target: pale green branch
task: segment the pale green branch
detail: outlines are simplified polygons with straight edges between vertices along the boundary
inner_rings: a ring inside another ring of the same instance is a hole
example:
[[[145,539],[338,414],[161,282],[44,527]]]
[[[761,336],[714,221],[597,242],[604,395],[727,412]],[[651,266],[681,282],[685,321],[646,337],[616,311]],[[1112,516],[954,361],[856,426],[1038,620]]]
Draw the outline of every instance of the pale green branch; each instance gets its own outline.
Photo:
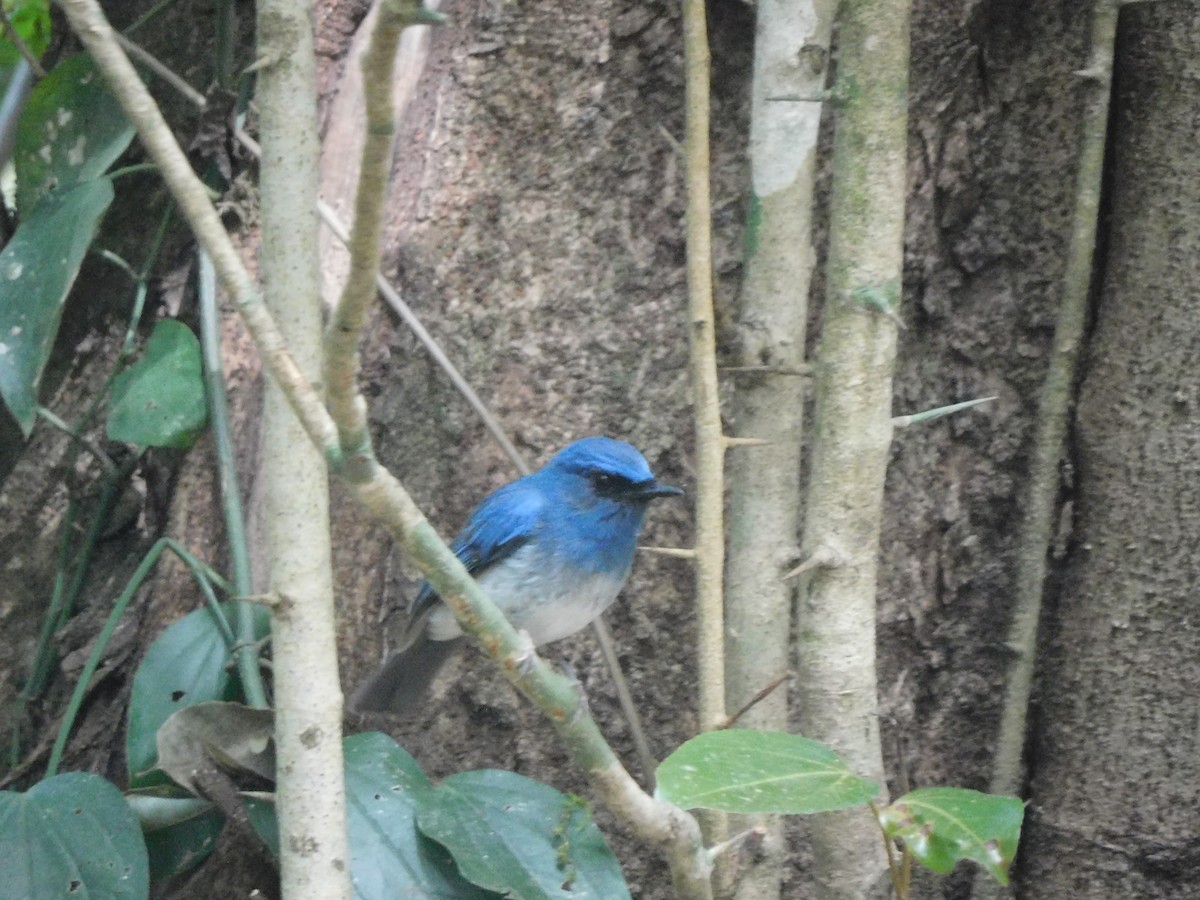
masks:
[[[348,278],[327,326],[325,338],[325,379],[329,408],[338,427],[341,445],[353,458],[371,454],[365,402],[358,389],[360,362],[358,347],[367,312],[376,295],[377,275],[382,257],[383,222],[394,150],[395,127],[393,105],[394,62],[401,34],[409,25],[429,19],[421,16],[422,5],[412,0],[389,0],[380,5],[362,63],[363,87],[366,110],[366,129],[349,246],[350,258]]]

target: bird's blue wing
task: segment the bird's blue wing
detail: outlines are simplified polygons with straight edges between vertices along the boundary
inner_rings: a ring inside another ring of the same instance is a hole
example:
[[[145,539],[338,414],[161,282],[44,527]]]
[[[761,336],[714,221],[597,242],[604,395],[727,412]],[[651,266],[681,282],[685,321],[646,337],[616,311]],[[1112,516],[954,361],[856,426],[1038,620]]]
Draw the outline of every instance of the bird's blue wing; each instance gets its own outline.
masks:
[[[508,557],[531,538],[543,513],[545,497],[535,482],[527,478],[522,478],[499,489],[484,499],[473,511],[466,526],[450,547],[471,574],[477,576],[494,564]],[[424,582],[410,609],[413,621],[439,600],[436,592],[428,582]]]

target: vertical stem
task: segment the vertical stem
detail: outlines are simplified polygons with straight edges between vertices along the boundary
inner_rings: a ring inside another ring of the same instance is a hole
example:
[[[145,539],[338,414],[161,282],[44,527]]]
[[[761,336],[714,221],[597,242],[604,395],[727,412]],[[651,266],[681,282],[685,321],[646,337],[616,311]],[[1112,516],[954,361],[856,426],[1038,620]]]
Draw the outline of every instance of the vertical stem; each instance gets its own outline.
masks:
[[[230,575],[236,595],[243,597],[253,593],[250,562],[241,498],[229,421],[221,352],[219,309],[216,300],[216,277],[208,254],[201,250],[199,254],[199,297],[202,351],[210,420],[214,441],[230,562]],[[254,615],[252,605],[244,600],[236,603],[237,614],[238,644],[235,654],[239,676],[248,705],[258,708],[269,707],[262,681],[257,650],[254,644]]]
[[[752,187],[746,237],[746,271],[742,289],[739,327],[740,365],[764,370],[741,378],[736,384],[737,436],[767,440],[766,446],[734,450],[731,458],[726,618],[727,706],[739,710],[767,685],[791,668],[790,628],[795,583],[783,580],[798,552],[801,502],[800,465],[805,381],[794,373],[803,369],[809,287],[815,262],[812,240],[812,212],[821,103],[769,101],[777,96],[819,96],[824,87],[835,0],[758,0],[749,150]],[[734,825],[734,831],[763,824],[767,829],[760,858],[738,878],[738,900],[778,899],[783,871],[783,828],[779,817],[760,816]],[[779,731],[788,730],[788,691],[778,690],[750,709],[744,718],[745,727]]]
[[[1058,470],[1074,386],[1075,373],[1086,317],[1098,220],[1116,30],[1119,8],[1113,0],[1101,0],[1095,5],[1092,34],[1092,54],[1084,86],[1089,94],[1083,124],[1072,233],[1052,352],[1040,397],[1038,423],[1019,544],[1014,617],[1006,644],[1015,654],[1010,670],[991,786],[992,793],[1018,793],[1022,786],[1022,755],[1027,711],[1031,690],[1047,557],[1059,487]]]
[[[232,89],[234,66],[234,49],[237,27],[236,11],[234,0],[217,0],[216,6],[215,39],[215,75],[218,85],[225,90]]]
[[[397,50],[402,33],[409,25],[442,21],[440,16],[414,0],[391,0],[377,6],[367,47],[361,58],[363,93],[366,111],[366,130],[356,191],[351,237],[348,243],[350,254],[348,275],[325,334],[324,371],[330,413],[337,424],[341,447],[357,463],[371,455],[365,403],[357,385],[360,363],[358,345],[370,305],[375,301],[382,253],[383,222],[394,150],[395,124],[393,86]],[[362,465],[348,477],[361,477]]]
[[[699,639],[700,693],[699,705],[701,729],[710,730],[726,718],[725,705],[723,625],[723,461],[725,445],[722,431],[717,381],[712,276],[709,129],[710,115],[710,57],[704,0],[687,0],[684,5],[684,35],[686,64],[687,264],[692,381],[695,398],[696,459],[697,480],[695,553]]]
[[[320,452],[311,444],[278,385],[269,381],[266,387],[263,436],[265,527],[271,590],[281,598],[272,614],[278,769],[277,797],[281,854],[281,890],[284,898],[314,897],[349,900],[351,893],[346,825],[341,724],[343,708],[336,651],[326,465]],[[264,299],[301,372],[318,387],[322,364],[322,315],[317,245],[317,130],[315,65],[310,4],[301,0],[260,0],[257,6],[258,57],[273,60],[259,75],[257,92],[261,116],[262,275]]]
[[[798,679],[803,733],[830,745],[855,772],[883,784],[876,678],[876,578],[885,476],[892,434],[891,403],[897,328],[894,318],[901,294],[906,177],[909,6],[906,0],[844,0],[840,8],[839,61],[835,91],[839,100],[833,157],[827,292],[816,381],[815,438],[801,555],[836,561],[811,572],[802,586],[799,607]],[[817,817],[813,822],[814,853],[821,898],[861,898],[886,877],[886,858],[875,837],[875,824],[865,809]]]
[[[1097,0],[1093,12],[1090,59],[1081,84],[1087,94],[1080,137],[1080,151],[1072,229],[1052,350],[1039,399],[1038,417],[1024,510],[1018,541],[1014,610],[1006,644],[1012,651],[989,791],[1001,794],[1018,794],[1023,790],[1025,745],[1028,710],[1033,682],[1048,555],[1059,492],[1059,466],[1075,385],[1079,348],[1083,339],[1097,234],[1119,9],[1117,0]],[[975,896],[1000,896],[1003,892],[989,881],[978,879]]]

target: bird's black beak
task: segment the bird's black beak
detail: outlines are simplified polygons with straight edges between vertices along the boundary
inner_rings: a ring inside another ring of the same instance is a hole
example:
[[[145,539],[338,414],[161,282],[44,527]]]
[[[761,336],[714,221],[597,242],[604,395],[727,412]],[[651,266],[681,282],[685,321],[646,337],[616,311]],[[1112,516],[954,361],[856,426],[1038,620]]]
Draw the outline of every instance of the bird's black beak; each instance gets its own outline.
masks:
[[[662,497],[679,496],[684,494],[683,490],[675,486],[663,484],[654,479],[632,485],[629,495],[632,498],[647,501]]]

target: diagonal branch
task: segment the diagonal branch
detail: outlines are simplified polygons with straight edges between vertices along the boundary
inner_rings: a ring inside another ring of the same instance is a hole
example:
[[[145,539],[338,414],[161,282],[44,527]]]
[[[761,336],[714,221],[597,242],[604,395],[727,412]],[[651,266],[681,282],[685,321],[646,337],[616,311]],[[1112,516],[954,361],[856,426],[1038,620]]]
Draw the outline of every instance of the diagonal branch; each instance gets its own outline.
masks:
[[[376,297],[376,282],[382,255],[383,222],[395,140],[392,85],[395,56],[401,34],[410,24],[441,20],[413,0],[387,0],[381,3],[362,63],[367,122],[350,243],[350,265],[347,281],[330,320],[325,337],[325,379],[330,411],[338,427],[341,446],[354,457],[370,453],[370,438],[367,426],[365,401],[358,390],[359,357],[358,346],[368,307]]]

